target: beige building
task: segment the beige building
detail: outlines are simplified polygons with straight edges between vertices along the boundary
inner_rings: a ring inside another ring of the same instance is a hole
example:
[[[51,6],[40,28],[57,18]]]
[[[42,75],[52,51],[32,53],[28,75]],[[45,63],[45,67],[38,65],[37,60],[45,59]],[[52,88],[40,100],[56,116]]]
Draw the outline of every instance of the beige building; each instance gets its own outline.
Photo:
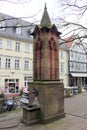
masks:
[[[60,45],[59,52],[59,75],[61,80],[62,78],[63,84],[64,82],[64,87],[67,87],[68,85],[68,52],[67,48],[65,44],[61,44],[63,45]]]
[[[32,81],[33,77],[33,49],[32,38],[30,34],[30,30],[31,26],[29,22],[24,21],[20,19],[17,19],[7,15],[3,14],[0,13],[0,88],[7,93],[18,93],[21,88],[23,87],[27,88],[27,83]]]

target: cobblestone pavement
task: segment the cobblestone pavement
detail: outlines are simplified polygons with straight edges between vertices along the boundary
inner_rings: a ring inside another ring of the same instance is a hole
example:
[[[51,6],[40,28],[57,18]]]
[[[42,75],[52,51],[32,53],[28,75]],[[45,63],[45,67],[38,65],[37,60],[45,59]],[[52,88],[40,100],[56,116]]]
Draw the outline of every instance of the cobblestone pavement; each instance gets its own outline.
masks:
[[[65,113],[67,113],[65,117],[66,118],[63,118],[59,120],[52,122],[48,124],[35,124],[31,126],[25,126],[25,125],[21,123],[22,114],[22,110],[20,109],[17,110],[13,112],[1,114],[0,117],[0,130],[87,130],[87,115],[86,117],[87,113],[87,94],[86,92],[78,95],[76,95],[70,98],[66,98],[65,101]]]

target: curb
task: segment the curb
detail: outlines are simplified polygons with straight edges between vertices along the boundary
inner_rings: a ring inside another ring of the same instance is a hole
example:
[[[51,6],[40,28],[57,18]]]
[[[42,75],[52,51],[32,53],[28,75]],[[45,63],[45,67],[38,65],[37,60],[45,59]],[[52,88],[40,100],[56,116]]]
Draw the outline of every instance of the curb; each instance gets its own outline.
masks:
[[[13,128],[19,126],[19,123],[16,124],[12,125],[11,125],[4,127],[0,127],[0,129],[2,129]]]

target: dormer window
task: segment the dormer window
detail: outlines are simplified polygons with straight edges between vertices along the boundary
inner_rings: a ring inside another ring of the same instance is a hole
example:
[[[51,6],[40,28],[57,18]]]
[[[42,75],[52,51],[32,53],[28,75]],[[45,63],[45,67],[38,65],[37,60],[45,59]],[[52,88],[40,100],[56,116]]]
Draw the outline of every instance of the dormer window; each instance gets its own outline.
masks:
[[[0,30],[5,30],[4,26],[5,28],[5,22],[1,17],[0,19]]]
[[[21,27],[20,26],[22,25],[18,24],[16,26],[16,34],[21,35],[22,31]]]

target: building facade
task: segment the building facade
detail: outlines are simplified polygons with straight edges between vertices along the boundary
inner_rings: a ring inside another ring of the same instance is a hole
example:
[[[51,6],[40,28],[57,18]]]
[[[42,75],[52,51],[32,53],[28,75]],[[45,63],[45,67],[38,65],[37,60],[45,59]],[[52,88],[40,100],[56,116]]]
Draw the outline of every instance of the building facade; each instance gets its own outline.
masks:
[[[68,82],[69,78],[68,80],[68,49],[65,44],[63,44],[59,46],[59,74],[61,80],[62,78],[62,80],[65,88],[66,87],[69,85]],[[60,43],[61,43],[61,42],[60,41]]]
[[[23,88],[23,87],[27,88],[27,83],[32,81],[33,77],[33,49],[32,38],[30,34],[30,28],[31,26],[29,22],[24,21],[20,19],[14,18],[10,16],[3,14],[0,13],[0,88],[6,93],[19,93],[19,90]]]
[[[72,39],[76,37],[71,36],[73,37],[71,37],[67,38],[63,41],[60,40],[60,44],[59,59],[60,67],[59,65],[60,69],[59,68],[60,72],[60,79],[62,79],[64,84],[64,87],[71,86],[78,86],[85,87],[87,84],[87,57],[86,48],[87,48],[85,43],[81,43],[81,41],[80,40],[76,38],[77,40],[74,40]]]
[[[80,42],[79,40],[75,40],[72,45],[69,49],[68,56],[69,54],[68,64],[69,62],[68,66],[69,70],[69,85],[72,86],[79,86],[84,87],[85,85],[86,83],[87,85],[87,58],[86,53],[85,44],[80,43]]]

